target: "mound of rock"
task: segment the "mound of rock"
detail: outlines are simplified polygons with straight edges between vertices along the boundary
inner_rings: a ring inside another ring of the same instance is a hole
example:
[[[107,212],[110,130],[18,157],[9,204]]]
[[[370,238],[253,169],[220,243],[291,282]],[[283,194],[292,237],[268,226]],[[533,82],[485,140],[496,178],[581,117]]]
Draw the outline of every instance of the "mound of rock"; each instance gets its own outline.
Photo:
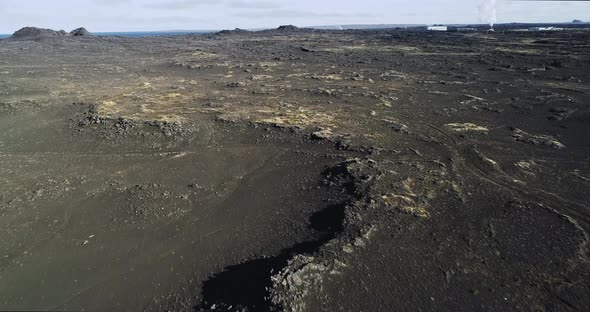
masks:
[[[82,27],[75,29],[70,32],[70,35],[75,36],[92,36],[92,34],[83,27]]]
[[[78,28],[74,30],[69,33],[63,30],[57,31],[50,29],[46,29],[34,27],[24,27],[13,34],[9,39],[20,40],[33,40],[47,38],[63,37],[72,36],[92,36],[92,34],[82,27]]]
[[[64,30],[58,31],[49,29],[45,29],[33,27],[24,27],[13,34],[11,38],[19,39],[24,38],[35,38],[56,37],[60,37],[68,35]]]
[[[293,25],[282,25],[276,29],[276,31],[285,32],[291,32],[298,31],[301,29]]]
[[[235,30],[223,30],[217,33],[219,35],[236,35],[250,33],[250,31],[238,28],[233,29]]]

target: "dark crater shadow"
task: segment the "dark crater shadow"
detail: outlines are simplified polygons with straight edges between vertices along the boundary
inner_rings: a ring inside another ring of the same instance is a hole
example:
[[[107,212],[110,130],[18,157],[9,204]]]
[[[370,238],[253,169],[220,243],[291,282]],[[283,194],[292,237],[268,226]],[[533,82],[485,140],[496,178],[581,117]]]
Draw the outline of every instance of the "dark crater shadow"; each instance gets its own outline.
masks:
[[[255,259],[239,264],[226,267],[223,271],[215,274],[202,284],[202,302],[195,307],[196,311],[271,311],[272,306],[268,297],[268,291],[272,286],[271,277],[287,266],[289,260],[298,254],[314,253],[323,245],[335,237],[343,228],[346,203],[331,205],[313,214],[310,218],[310,228],[322,234],[319,239],[300,243],[283,250],[276,256]]]
[[[347,163],[342,163],[335,166],[326,169],[321,173],[325,178],[323,182],[324,185],[332,187],[333,186],[341,186],[344,193],[358,196],[357,187],[355,184],[355,180],[353,176],[347,167]]]
[[[310,217],[310,228],[320,232],[323,232],[331,236],[330,239],[336,234],[342,232],[343,228],[343,222],[345,215],[345,204],[335,204],[327,207],[322,210],[315,213]]]

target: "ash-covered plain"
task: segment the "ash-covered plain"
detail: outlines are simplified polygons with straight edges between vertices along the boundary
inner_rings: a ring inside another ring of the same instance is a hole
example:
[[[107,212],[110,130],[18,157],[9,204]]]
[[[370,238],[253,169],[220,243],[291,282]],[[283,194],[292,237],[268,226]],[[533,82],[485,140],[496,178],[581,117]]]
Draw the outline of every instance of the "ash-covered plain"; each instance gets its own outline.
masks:
[[[0,310],[111,311],[590,311],[590,269],[588,245],[590,224],[590,33],[578,29],[559,32],[434,33],[392,30],[359,31],[319,31],[286,26],[275,30],[254,32],[237,29],[216,34],[135,38],[91,36],[85,29],[58,32],[29,28],[0,43]]]

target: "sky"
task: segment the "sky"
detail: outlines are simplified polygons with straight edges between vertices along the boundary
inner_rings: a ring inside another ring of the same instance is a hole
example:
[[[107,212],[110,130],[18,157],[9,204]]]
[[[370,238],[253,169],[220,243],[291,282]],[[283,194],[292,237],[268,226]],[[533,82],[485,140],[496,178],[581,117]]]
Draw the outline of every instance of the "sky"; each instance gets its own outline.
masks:
[[[83,26],[91,32],[157,30],[212,30],[240,28],[272,28],[286,24],[301,26],[309,26],[351,24],[425,24],[472,23],[481,22],[478,8],[482,0],[279,0],[73,0],[0,0],[0,33],[11,33],[25,26],[70,30]],[[563,22],[575,19],[590,21],[590,1],[521,1],[497,0],[497,22]]]

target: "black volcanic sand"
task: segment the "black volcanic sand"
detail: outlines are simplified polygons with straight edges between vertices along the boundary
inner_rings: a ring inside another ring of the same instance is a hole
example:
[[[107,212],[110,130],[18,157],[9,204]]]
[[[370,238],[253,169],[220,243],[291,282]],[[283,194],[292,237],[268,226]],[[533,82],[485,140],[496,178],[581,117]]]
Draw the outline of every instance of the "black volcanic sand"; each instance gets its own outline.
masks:
[[[108,124],[79,129],[75,118],[82,115],[86,105],[72,105],[62,108],[2,116],[1,123],[3,195],[2,218],[3,249],[1,294],[3,309],[95,310],[114,309],[132,310],[136,307],[159,307],[168,300],[169,293],[191,299],[199,294],[192,283],[207,279],[208,273],[250,258],[276,254],[296,244],[321,239],[324,233],[309,227],[313,215],[343,199],[319,186],[320,173],[325,166],[344,157],[321,144],[311,145],[286,139],[290,134],[280,132],[272,134],[245,126],[230,126],[206,120],[198,121],[193,132],[174,139],[166,138],[159,129],[148,125],[136,125],[134,129],[112,134]],[[97,137],[96,133],[114,137]]]
[[[316,31],[286,27],[273,31],[151,38],[67,37],[0,40],[0,310],[177,311],[476,311],[590,311],[590,267],[588,245],[590,226],[590,33],[575,31],[544,33],[438,33],[391,31]]]

